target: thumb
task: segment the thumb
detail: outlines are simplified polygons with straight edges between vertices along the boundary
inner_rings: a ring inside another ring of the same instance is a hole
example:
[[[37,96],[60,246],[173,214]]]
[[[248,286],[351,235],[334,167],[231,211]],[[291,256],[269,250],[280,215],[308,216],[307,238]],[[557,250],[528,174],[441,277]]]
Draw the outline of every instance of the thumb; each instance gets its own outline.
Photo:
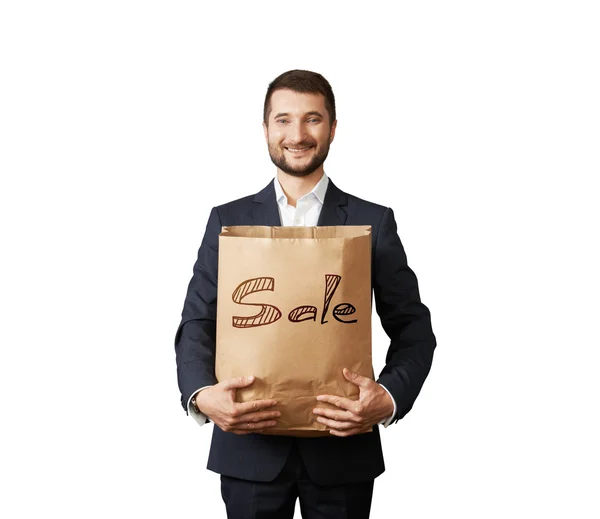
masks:
[[[354,384],[361,387],[366,387],[372,381],[366,377],[360,375],[356,373],[352,372],[346,368],[344,368],[343,371],[345,378]]]
[[[254,382],[254,376],[247,377],[239,377],[223,381],[223,387],[228,390],[233,389],[246,387],[250,385]]]

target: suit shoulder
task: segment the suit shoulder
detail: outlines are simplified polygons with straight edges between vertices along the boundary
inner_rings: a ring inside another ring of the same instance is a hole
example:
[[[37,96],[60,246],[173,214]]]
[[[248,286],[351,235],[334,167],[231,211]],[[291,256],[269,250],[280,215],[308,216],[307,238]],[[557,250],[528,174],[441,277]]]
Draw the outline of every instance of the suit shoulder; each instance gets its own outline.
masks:
[[[216,205],[216,209],[220,212],[226,212],[238,210],[245,207],[252,205],[253,198],[257,195],[253,194],[247,196],[224,203],[217,206]]]
[[[348,207],[352,210],[357,210],[363,213],[367,213],[376,216],[383,217],[383,215],[389,208],[383,205],[362,199],[356,196],[351,194],[347,194],[348,198]]]
[[[254,200],[257,194],[253,194],[219,205],[215,207],[222,225],[243,225],[245,222],[252,221],[252,216],[255,205]]]

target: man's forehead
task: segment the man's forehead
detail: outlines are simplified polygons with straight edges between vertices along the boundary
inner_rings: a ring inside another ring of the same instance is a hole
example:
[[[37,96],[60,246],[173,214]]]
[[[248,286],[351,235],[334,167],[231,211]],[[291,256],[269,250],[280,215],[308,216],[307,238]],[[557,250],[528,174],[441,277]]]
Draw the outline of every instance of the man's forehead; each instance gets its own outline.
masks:
[[[325,99],[323,95],[319,93],[301,93],[286,89],[274,91],[271,98],[271,111],[276,113],[283,112],[295,113],[297,112],[302,113],[312,111],[325,111]]]

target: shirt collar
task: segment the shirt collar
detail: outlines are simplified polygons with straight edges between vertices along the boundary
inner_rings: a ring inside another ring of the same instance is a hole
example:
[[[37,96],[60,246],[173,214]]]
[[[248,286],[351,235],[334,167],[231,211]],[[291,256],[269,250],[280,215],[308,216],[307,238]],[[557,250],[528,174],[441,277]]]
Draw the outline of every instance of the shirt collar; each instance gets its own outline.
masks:
[[[302,199],[311,195],[314,195],[318,200],[323,205],[329,181],[327,174],[323,173],[322,177],[312,190],[301,198]],[[280,184],[279,180],[275,176],[274,183],[276,199],[278,203],[287,203],[287,198]]]

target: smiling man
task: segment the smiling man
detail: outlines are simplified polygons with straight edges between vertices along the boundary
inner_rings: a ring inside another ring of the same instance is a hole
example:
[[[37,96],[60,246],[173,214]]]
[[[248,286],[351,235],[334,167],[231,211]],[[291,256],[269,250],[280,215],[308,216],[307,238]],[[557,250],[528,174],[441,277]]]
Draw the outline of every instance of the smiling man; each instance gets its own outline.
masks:
[[[212,209],[189,286],[175,343],[179,385],[184,409],[201,425],[211,421],[215,423],[207,468],[221,474],[221,490],[229,518],[292,518],[297,498],[304,519],[329,518],[369,518],[374,481],[385,470],[378,425],[386,427],[404,417],[412,407],[430,370],[436,342],[431,326],[430,313],[420,300],[417,279],[408,265],[391,209],[360,199],[337,188],[324,172],[324,164],[335,135],[337,123],[333,91],[324,76],[310,71],[292,70],[281,75],[269,85],[264,102],[263,127],[270,157],[276,168],[276,177],[260,192]],[[333,395],[320,395],[315,402],[316,419],[330,428],[331,437],[301,438],[260,434],[261,430],[274,426],[280,414],[275,400],[261,400],[243,403],[235,403],[235,389],[253,385],[253,376],[218,382],[215,376],[215,332],[218,270],[218,236],[222,227],[236,225],[305,225],[309,226],[368,225],[372,226],[372,286],[377,312],[390,341],[385,366],[376,381],[343,369],[344,376],[359,387],[359,399],[355,401]],[[317,409],[317,400],[334,404],[338,410]]]
[[[269,104],[269,110],[263,123],[264,130],[271,159],[280,172],[297,177],[304,177],[321,171],[313,176],[320,178],[323,173],[323,164],[328,155],[330,144],[333,140],[337,121],[331,121],[325,105],[325,99],[323,95],[311,93],[301,93],[288,89],[273,91]],[[277,107],[277,113],[273,114],[273,106]]]

